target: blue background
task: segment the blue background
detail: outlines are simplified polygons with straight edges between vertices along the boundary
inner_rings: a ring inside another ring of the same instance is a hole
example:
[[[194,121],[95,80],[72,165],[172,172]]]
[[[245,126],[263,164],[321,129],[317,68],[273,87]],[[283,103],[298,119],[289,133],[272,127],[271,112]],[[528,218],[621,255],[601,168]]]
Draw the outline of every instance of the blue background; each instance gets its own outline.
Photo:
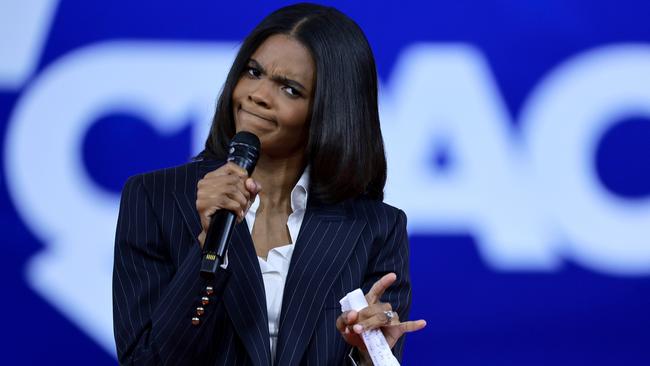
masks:
[[[614,276],[595,272],[566,260],[560,269],[550,272],[502,272],[493,270],[481,259],[471,232],[464,235],[411,235],[413,294],[412,318],[425,318],[429,324],[425,330],[408,336],[404,364],[458,365],[650,365],[650,276]],[[459,0],[430,2],[329,2],[357,21],[366,33],[375,52],[380,78],[387,80],[401,50],[415,42],[463,42],[477,47],[484,55],[513,121],[517,121],[523,104],[530,91],[551,68],[582,51],[608,44],[630,42],[650,43],[650,3],[642,1],[474,1]],[[240,41],[263,16],[285,2],[213,2],[129,1],[117,0],[108,2],[60,1],[34,75],[65,54],[92,44],[111,40]],[[1,364],[116,364],[115,359],[28,286],[24,276],[26,260],[44,247],[19,217],[6,186],[6,169],[0,177],[0,208],[2,235],[0,273],[5,284],[0,309],[3,317]],[[118,111],[97,120],[86,134],[81,155],[90,176],[103,189],[117,196],[126,176],[187,161],[191,153],[190,127],[172,135],[160,135],[138,117]],[[650,119],[641,115],[621,122],[602,139],[594,163],[604,185],[615,193],[635,200],[650,197]],[[0,134],[4,137],[14,106],[25,88],[0,90]],[[517,135],[517,122],[510,127]],[[42,159],[47,159],[47,151],[42,151]]]

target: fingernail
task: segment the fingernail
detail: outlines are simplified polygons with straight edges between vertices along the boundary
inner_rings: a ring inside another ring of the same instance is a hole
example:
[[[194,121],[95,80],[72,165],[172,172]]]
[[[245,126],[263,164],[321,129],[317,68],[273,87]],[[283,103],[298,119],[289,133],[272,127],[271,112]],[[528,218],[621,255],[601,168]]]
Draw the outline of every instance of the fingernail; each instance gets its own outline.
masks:
[[[348,328],[346,327],[344,331],[344,332],[346,335],[350,333]]]
[[[361,334],[363,331],[363,326],[359,324],[355,324],[353,327],[354,331],[359,334]]]

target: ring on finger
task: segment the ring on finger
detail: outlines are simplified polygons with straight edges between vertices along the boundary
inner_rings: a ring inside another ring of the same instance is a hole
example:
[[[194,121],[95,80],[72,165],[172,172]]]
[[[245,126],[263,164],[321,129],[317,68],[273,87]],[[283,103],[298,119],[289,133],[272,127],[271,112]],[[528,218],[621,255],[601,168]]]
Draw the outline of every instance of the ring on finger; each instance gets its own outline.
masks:
[[[386,317],[385,325],[386,323],[387,325],[391,323],[394,317],[394,312],[392,311],[384,311],[384,314]]]

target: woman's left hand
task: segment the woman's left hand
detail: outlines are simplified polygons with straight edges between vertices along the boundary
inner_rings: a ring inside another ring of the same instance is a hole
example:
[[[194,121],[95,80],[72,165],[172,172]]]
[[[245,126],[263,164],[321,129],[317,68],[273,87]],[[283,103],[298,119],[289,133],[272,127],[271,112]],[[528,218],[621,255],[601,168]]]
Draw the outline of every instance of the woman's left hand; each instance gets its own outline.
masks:
[[[376,282],[365,296],[369,306],[358,312],[354,311],[343,312],[338,318],[336,324],[337,328],[347,343],[358,348],[360,351],[365,352],[366,348],[360,335],[363,331],[379,328],[382,330],[388,344],[392,348],[403,334],[420,330],[426,326],[426,320],[408,321],[400,322],[398,312],[392,312],[392,307],[390,303],[383,303],[379,301],[385,290],[395,282],[397,276],[393,273],[388,273]],[[390,319],[386,312],[391,311],[393,315]]]

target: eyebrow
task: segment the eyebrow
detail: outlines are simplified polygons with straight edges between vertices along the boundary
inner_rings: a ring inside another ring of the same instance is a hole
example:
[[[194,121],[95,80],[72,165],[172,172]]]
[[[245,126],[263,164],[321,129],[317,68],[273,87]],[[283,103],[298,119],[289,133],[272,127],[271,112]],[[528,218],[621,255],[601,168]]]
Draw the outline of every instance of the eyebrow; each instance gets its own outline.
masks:
[[[308,90],[299,82],[282,75],[273,75],[269,78],[272,80],[279,83],[288,85],[295,88],[300,89],[304,92]],[[267,73],[263,66],[258,63],[255,59],[251,58],[249,61],[249,64],[258,69],[261,73],[266,74]]]

